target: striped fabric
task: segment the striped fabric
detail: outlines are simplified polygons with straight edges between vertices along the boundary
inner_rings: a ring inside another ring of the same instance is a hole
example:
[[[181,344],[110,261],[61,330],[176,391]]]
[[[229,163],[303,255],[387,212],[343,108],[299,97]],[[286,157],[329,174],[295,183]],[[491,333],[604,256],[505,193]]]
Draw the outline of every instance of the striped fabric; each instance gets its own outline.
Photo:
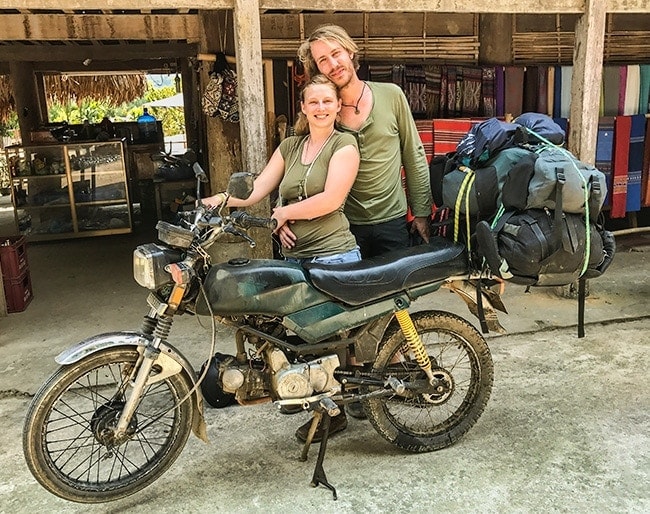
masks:
[[[432,124],[433,130],[433,156],[443,155],[455,151],[457,145],[465,134],[472,128],[472,120],[468,119],[434,119]]]
[[[482,70],[482,115],[488,118],[496,116],[495,78],[495,68],[491,67],[484,67]]]
[[[425,67],[426,92],[427,102],[427,118],[431,119],[440,117],[441,107],[441,66],[437,65],[429,65]]]
[[[642,180],[642,207],[650,207],[650,118],[646,118],[646,136],[644,148]]]

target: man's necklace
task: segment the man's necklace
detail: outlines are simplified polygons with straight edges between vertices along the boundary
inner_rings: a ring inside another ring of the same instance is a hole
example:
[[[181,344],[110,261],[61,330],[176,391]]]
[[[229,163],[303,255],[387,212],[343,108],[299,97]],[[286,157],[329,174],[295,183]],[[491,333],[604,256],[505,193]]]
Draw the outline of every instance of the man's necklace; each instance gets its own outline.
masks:
[[[348,107],[352,108],[352,107],[356,110],[353,112],[357,115],[360,114],[359,107],[358,109],[361,100],[365,92],[366,88],[367,85],[365,81],[363,81],[363,87],[360,95],[355,105],[342,103],[342,107]]]

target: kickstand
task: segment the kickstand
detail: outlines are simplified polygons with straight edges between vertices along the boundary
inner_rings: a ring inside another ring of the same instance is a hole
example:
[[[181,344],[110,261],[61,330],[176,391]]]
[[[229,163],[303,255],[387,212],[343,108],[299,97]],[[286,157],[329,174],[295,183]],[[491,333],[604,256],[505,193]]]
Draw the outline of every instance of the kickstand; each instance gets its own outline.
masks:
[[[337,493],[335,488],[327,480],[323,466],[323,462],[327,446],[328,436],[329,438],[330,420],[331,420],[330,415],[326,412],[322,412],[323,436],[320,444],[319,451],[311,483],[311,487],[316,487],[321,484],[333,492],[333,500],[337,500]]]

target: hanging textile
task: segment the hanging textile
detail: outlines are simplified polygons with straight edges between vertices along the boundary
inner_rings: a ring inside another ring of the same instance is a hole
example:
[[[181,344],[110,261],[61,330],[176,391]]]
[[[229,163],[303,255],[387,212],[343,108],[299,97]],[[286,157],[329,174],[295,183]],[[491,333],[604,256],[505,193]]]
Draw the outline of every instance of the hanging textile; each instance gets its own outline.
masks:
[[[640,68],[639,106],[638,111],[639,114],[645,114],[650,112],[650,65],[641,65]]]
[[[598,169],[606,175],[607,181],[607,194],[604,205],[608,206],[611,205],[612,189],[612,165],[614,134],[614,117],[604,117],[599,120],[597,137],[596,156],[596,160],[595,164]]]
[[[627,66],[618,66],[619,74],[619,87],[618,104],[617,115],[623,115],[625,108],[625,95],[627,84]]]
[[[423,67],[419,65],[408,65],[404,67],[404,78],[405,92],[412,114],[416,117],[425,117],[427,110],[427,104],[426,83],[425,72]]]
[[[524,67],[507,66],[505,69],[505,115],[509,114],[515,117],[519,116],[522,112],[523,105]]]
[[[617,116],[615,120],[613,162],[613,191],[610,215],[613,218],[621,218],[625,216],[629,163],[629,152],[631,125],[631,117],[627,116]]]
[[[502,66],[495,66],[495,105],[496,113],[495,113],[497,117],[503,117],[505,114],[505,68]]]
[[[640,91],[640,69],[639,65],[629,65],[627,68],[627,72],[626,85],[624,99],[624,106],[623,115],[633,115],[638,114],[638,110]]]
[[[537,102],[539,94],[539,72],[537,66],[526,66],[524,73],[523,95],[522,112],[537,112]]]
[[[570,118],[571,89],[572,79],[572,66],[561,66],[561,98],[560,117],[565,118]]]
[[[482,95],[482,85],[483,73],[481,68],[477,67],[463,66],[462,71],[461,116],[471,117],[481,115]]]
[[[554,112],[554,98],[555,76],[555,66],[549,66],[547,70],[547,109],[546,114],[553,118]]]
[[[425,74],[426,86],[427,118],[431,119],[440,117],[441,107],[441,66],[437,65],[428,65],[424,67]]]
[[[629,152],[628,179],[626,201],[626,212],[635,212],[640,210],[641,206],[641,184],[643,164],[645,131],[646,120],[644,114],[631,116],[631,126]]]
[[[544,66],[540,66],[537,68],[538,76],[537,81],[538,85],[536,106],[535,111],[539,113],[547,114],[548,110],[548,67]]]
[[[562,87],[562,74],[560,66],[554,66],[554,82],[553,86],[554,92],[553,112],[552,117],[555,118],[562,118],[561,109]]]
[[[456,110],[456,89],[457,85],[456,78],[457,72],[455,66],[445,66],[446,73],[445,74],[446,78],[445,82],[447,87],[443,91],[446,99],[444,113],[442,114],[446,117],[453,117],[458,116],[458,112]]]
[[[603,101],[604,103],[602,111],[605,116],[616,116],[618,113],[618,101],[620,86],[620,76],[618,66],[605,66],[603,69],[603,81],[602,85],[603,93]]]
[[[431,162],[430,161],[433,155],[433,122],[429,119],[424,120],[415,120],[416,128],[423,146],[427,162]]]
[[[482,82],[482,103],[481,114],[485,117],[490,118],[496,116],[495,87],[495,67],[483,67],[481,80]]]
[[[642,176],[642,205],[645,207],[650,207],[650,118],[646,118],[646,135],[644,147],[643,167]]]

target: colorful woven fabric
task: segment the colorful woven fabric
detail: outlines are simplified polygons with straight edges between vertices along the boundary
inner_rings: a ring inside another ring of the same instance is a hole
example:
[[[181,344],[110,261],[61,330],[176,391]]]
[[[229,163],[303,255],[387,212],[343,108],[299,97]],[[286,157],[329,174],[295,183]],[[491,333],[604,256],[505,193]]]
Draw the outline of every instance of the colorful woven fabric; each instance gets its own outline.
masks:
[[[491,67],[483,67],[482,72],[482,107],[481,111],[482,115],[488,118],[496,116],[495,78],[495,68]]]
[[[629,152],[628,175],[628,179],[626,201],[626,212],[635,212],[641,210],[641,193],[642,175],[644,151],[644,142],[646,126],[646,122],[645,115],[635,115],[631,117],[631,126]]]
[[[411,111],[414,116],[426,116],[427,105],[426,82],[424,68],[418,65],[406,65],[404,69],[405,92],[409,105]]]
[[[483,73],[481,68],[477,67],[464,66],[462,69],[461,116],[465,116],[469,117],[481,115],[482,95],[482,79]]]
[[[426,94],[427,110],[426,116],[431,119],[440,117],[441,99],[441,66],[437,65],[425,65]]]
[[[606,206],[611,205],[612,189],[612,164],[613,154],[614,132],[614,117],[604,117],[599,119],[597,138],[596,155],[596,160],[595,164],[598,169],[605,174],[607,181],[607,195],[605,201]]]
[[[472,128],[472,121],[467,119],[434,119],[432,123],[433,133],[433,156],[443,155],[455,151],[457,145],[463,137]]]
[[[631,126],[631,117],[627,116],[618,116],[615,118],[614,141],[613,164],[613,191],[610,215],[613,218],[621,218],[625,216],[626,212],[626,201],[628,180],[629,158],[629,153]]]

